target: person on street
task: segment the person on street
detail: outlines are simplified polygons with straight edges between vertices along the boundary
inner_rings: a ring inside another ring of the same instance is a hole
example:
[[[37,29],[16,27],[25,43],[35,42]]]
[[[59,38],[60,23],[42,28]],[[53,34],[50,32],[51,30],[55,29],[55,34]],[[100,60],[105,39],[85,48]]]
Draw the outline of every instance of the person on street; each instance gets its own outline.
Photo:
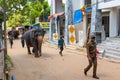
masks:
[[[96,46],[95,37],[96,36],[92,35],[91,34],[90,41],[89,40],[86,46],[87,50],[87,55],[89,63],[89,64],[84,70],[84,74],[87,75],[87,73],[92,66],[93,64],[93,78],[98,79],[100,78],[96,75],[97,67],[97,63],[96,50]]]
[[[58,41],[58,47],[60,50],[59,54],[62,56],[63,56],[62,52],[64,48],[65,45],[64,40],[62,35]]]
[[[13,38],[11,34],[9,37],[10,48],[12,48],[13,44]]]
[[[22,33],[21,40],[22,47],[24,48],[25,43],[24,34],[25,33]]]

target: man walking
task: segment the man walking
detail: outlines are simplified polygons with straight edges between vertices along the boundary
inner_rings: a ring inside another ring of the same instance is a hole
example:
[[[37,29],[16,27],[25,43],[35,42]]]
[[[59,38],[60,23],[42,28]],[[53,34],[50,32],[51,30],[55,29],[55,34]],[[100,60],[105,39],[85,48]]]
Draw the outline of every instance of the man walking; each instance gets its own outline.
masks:
[[[96,47],[95,36],[93,35],[91,35],[90,40],[87,44],[87,55],[89,63],[89,64],[84,70],[84,74],[87,75],[87,73],[92,66],[93,64],[93,78],[98,79],[100,78],[96,75],[97,67],[97,62],[96,51]]]
[[[13,38],[11,34],[9,37],[10,48],[12,48],[13,44]]]
[[[64,48],[65,45],[64,40],[62,35],[58,41],[58,46],[60,49],[59,55],[60,54],[62,56],[63,56],[62,52]]]
[[[24,33],[22,33],[21,40],[22,47],[24,48],[25,42],[24,37]]]

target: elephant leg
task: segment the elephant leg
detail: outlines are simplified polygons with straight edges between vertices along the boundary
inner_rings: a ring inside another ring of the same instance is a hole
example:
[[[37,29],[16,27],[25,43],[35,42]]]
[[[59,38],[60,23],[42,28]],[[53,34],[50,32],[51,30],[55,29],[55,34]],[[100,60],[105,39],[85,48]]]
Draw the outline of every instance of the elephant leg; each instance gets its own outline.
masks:
[[[30,48],[31,47],[27,46],[28,52],[28,54],[31,54]]]
[[[32,52],[35,53],[34,47],[33,46]]]
[[[42,48],[41,50],[42,47],[43,37],[39,36],[41,37],[38,37],[39,41],[38,39],[38,45],[39,55],[42,56]]]
[[[41,52],[43,52],[41,50],[42,42],[39,46],[39,55],[42,56]]]
[[[35,57],[39,57],[38,52],[38,46],[37,45],[39,44],[35,43],[34,45],[34,49]]]

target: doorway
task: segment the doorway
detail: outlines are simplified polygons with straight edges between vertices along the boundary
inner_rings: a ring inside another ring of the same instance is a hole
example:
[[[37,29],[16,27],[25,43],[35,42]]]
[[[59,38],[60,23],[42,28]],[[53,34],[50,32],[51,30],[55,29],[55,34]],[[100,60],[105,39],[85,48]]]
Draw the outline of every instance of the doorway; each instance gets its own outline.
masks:
[[[109,37],[109,16],[103,16],[102,19],[102,24],[104,27],[105,33],[105,37]]]

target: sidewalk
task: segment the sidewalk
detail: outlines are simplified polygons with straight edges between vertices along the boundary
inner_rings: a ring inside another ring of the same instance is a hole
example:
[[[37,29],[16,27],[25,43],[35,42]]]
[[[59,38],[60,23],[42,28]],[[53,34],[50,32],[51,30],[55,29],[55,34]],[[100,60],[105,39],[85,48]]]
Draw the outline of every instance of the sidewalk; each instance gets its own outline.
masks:
[[[82,55],[86,56],[87,55],[83,53],[86,53],[86,49],[85,48],[81,48],[77,45],[79,44],[75,44],[71,45],[66,45],[66,48],[65,49],[69,52],[79,54],[81,55],[82,52]],[[120,60],[116,60],[107,58],[108,57],[103,57],[100,55],[99,54],[99,59],[103,59],[107,61],[116,63],[120,63]],[[48,45],[46,46],[51,47],[57,49],[59,47],[55,44],[49,43],[50,42],[45,42],[44,45]]]

